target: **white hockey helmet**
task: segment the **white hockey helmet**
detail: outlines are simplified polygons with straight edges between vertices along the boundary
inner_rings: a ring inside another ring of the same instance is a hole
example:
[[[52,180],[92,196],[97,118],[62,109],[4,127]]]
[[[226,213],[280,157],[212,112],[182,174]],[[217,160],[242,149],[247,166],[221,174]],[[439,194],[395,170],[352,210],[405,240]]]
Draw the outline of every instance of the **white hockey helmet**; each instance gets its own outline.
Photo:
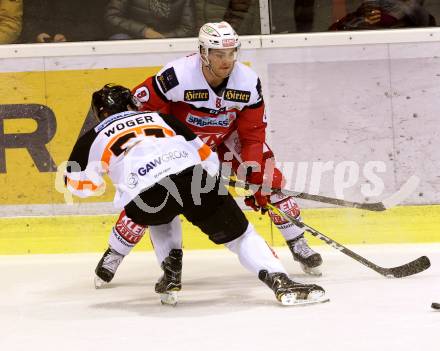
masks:
[[[202,59],[205,64],[209,65],[208,55],[209,49],[224,49],[237,48],[237,52],[240,45],[239,38],[237,34],[230,24],[224,21],[220,22],[212,23],[207,23],[203,25],[200,29],[198,38],[199,40],[199,44],[200,52]]]

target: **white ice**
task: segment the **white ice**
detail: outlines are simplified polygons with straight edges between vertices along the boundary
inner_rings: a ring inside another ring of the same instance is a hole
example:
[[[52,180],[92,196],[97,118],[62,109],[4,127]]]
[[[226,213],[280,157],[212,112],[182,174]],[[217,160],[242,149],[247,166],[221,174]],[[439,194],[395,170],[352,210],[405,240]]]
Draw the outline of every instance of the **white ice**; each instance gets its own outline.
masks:
[[[440,349],[440,313],[430,309],[431,301],[440,301],[440,244],[423,245],[399,245],[355,246],[349,247],[380,265],[389,267],[405,263],[425,254],[431,259],[432,267],[425,272],[402,279],[385,278],[330,247],[317,247],[324,257],[323,278],[305,277],[286,249],[277,249],[279,256],[295,280],[306,282],[316,282],[325,288],[331,301],[325,304],[301,307],[285,307],[278,304],[271,291],[256,278],[242,268],[233,254],[225,250],[184,252],[183,290],[180,294],[180,303],[175,307],[161,305],[153,289],[160,272],[152,252],[133,253],[125,259],[109,288],[100,290],[93,289],[93,271],[101,254],[0,256],[0,351],[27,350],[153,350],[162,351],[205,350],[324,351],[339,350],[370,351],[419,350],[428,351]]]

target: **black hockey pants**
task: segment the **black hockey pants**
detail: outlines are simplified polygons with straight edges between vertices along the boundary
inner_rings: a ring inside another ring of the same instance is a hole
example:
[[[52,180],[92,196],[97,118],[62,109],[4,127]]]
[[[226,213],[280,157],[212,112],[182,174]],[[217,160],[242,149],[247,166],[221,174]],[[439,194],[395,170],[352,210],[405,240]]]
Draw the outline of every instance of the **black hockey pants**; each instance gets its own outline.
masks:
[[[128,217],[138,224],[147,225],[159,225],[169,223],[175,216],[182,214],[193,224],[201,229],[215,244],[223,244],[231,241],[241,236],[247,230],[248,222],[245,216],[233,198],[225,189],[221,189],[223,195],[219,194],[219,189],[224,186],[217,180],[209,175],[198,166],[187,169],[179,173],[167,177],[166,181],[171,180],[175,185],[182,201],[181,203],[172,195],[173,191],[169,192],[168,186],[163,186],[167,183],[162,181],[140,193],[137,198],[126,205],[125,210]],[[216,183],[211,191],[204,193],[198,193],[195,197],[200,200],[200,204],[196,204],[191,188],[195,189],[199,186],[205,187],[206,182]],[[197,172],[202,175],[199,184],[192,184],[193,176]]]

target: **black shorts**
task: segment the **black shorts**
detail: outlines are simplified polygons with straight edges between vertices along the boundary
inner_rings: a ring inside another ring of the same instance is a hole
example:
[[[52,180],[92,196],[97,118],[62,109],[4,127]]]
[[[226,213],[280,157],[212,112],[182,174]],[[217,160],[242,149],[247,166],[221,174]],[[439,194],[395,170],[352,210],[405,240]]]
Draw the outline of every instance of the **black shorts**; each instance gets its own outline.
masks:
[[[215,244],[223,244],[231,241],[239,237],[246,231],[248,224],[246,217],[233,198],[218,180],[210,176],[201,167],[197,166],[186,169],[179,173],[166,178],[139,194],[136,198],[125,206],[126,215],[136,223],[144,225],[159,225],[168,223],[179,214],[183,214],[187,220],[201,229]],[[214,188],[205,194],[197,190],[192,194],[191,188],[195,189],[199,186],[205,187],[207,182]],[[180,200],[176,199],[175,193],[169,186],[171,180],[180,195]],[[193,177],[194,173],[200,175]]]

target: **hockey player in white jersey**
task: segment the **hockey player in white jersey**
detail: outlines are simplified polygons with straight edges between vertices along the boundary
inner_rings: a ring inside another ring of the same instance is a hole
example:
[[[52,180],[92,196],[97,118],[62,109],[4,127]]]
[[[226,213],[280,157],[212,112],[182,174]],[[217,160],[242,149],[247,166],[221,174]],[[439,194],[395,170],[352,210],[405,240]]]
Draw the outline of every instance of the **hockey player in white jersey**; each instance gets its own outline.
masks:
[[[200,228],[215,244],[223,244],[237,255],[243,266],[256,275],[274,291],[277,300],[286,305],[305,304],[325,301],[324,289],[317,285],[297,283],[289,279],[283,266],[263,239],[257,234],[232,197],[218,180],[219,162],[217,155],[188,128],[174,117],[151,112],[125,111],[135,107],[129,90],[121,86],[108,85],[93,94],[92,109],[99,122],[97,126],[79,138],[72,151],[65,174],[66,187],[74,194],[83,197],[91,196],[105,186],[102,176],[107,173],[116,188],[114,203],[117,208],[124,209],[126,218],[124,225],[141,237],[148,225],[173,227],[170,223],[181,213],[188,221]],[[181,289],[182,249],[171,249],[166,258],[158,251],[158,258],[164,273],[154,289],[166,297],[163,302],[177,302],[175,293]],[[111,246],[120,251],[124,244],[114,241]],[[104,256],[99,265],[109,264]]]
[[[239,37],[228,23],[207,23],[201,27],[199,35],[200,52],[169,63],[154,76],[150,77],[132,90],[140,104],[139,109],[170,113],[183,123],[219,154],[220,160],[232,163],[233,172],[239,173],[240,165],[252,163],[256,168],[249,167],[247,172],[241,172],[249,183],[260,185],[264,182],[266,186],[279,189],[283,187],[283,176],[275,166],[274,155],[265,142],[266,119],[265,108],[260,81],[256,73],[246,66],[236,61],[240,45]],[[306,273],[320,275],[321,255],[309,247],[304,237],[304,230],[287,221],[273,212],[269,211],[271,219],[281,232],[295,260],[299,262]],[[123,258],[137,242],[119,230],[126,217],[122,212],[110,235],[109,247],[104,256],[112,256],[115,263],[107,271],[102,269],[95,272],[106,282],[110,282]],[[283,211],[295,217],[300,217],[300,210],[293,197],[257,192],[252,196],[245,199],[246,204],[256,210],[264,209],[267,200]],[[159,240],[166,241],[163,245],[179,249],[181,244],[181,237],[175,235],[168,238],[164,235],[158,235]],[[124,243],[124,252],[118,252],[110,245],[116,240]],[[163,227],[150,230],[178,233]],[[174,226],[180,226],[179,221],[175,219]]]

